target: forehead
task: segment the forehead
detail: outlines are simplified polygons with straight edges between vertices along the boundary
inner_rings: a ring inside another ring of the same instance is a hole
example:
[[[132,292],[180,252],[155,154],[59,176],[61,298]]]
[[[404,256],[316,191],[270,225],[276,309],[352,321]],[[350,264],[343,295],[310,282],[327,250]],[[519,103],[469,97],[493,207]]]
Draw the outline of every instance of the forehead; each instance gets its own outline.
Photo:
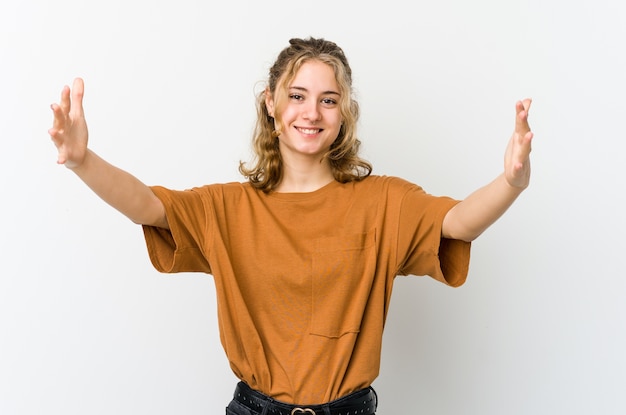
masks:
[[[290,88],[299,87],[307,89],[319,89],[327,91],[338,91],[338,87],[334,69],[331,65],[316,60],[304,62],[295,75],[289,86]]]

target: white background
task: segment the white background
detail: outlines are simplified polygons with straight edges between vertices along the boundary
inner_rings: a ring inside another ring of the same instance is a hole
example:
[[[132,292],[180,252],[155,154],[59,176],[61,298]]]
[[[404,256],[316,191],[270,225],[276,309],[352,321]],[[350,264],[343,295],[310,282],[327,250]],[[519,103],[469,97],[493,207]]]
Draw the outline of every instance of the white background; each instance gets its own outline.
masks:
[[[626,272],[624,268],[625,73],[626,3],[617,0],[565,1],[446,0],[437,2],[289,1],[155,1],[109,0],[105,2],[24,0],[1,2],[0,11],[0,126],[2,155],[0,177],[2,230],[0,234],[0,415],[45,414],[222,414],[236,384],[219,344],[213,279],[199,274],[166,275],[157,273],[149,262],[140,229],[98,199],[68,170],[56,164],[56,151],[47,134],[52,119],[49,104],[58,100],[60,89],[78,75],[84,78],[91,147],[105,158],[151,184],[185,188],[206,183],[239,180],[237,162],[249,159],[249,144],[254,118],[254,94],[262,85],[270,64],[291,37],[322,36],[341,45],[352,63],[357,96],[362,108],[360,128],[364,156],[374,163],[376,174],[398,175],[422,185],[428,192],[462,198],[495,177],[501,170],[504,149],[513,127],[514,101],[529,96],[534,99],[530,122],[535,132],[532,184],[505,216],[474,243],[468,283],[454,290],[425,277],[397,279],[385,336],[381,375],[374,384],[380,396],[379,414],[626,414]]]

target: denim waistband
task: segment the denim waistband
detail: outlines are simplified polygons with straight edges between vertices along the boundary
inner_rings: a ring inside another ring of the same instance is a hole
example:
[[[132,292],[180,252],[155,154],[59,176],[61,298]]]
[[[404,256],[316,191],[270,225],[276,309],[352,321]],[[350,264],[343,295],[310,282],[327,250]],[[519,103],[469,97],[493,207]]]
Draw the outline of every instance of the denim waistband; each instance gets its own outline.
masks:
[[[263,415],[375,415],[377,404],[377,397],[373,388],[369,387],[324,404],[310,405],[294,405],[272,399],[272,398],[258,391],[251,389],[248,385],[243,382],[239,382],[235,390],[234,396],[234,400],[254,411],[261,413]]]

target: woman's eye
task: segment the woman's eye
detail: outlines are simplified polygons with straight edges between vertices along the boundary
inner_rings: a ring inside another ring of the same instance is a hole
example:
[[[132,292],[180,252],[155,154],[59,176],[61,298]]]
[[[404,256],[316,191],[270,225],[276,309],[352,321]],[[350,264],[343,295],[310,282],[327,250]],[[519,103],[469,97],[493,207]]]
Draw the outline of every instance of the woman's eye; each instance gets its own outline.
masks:
[[[333,105],[337,104],[337,101],[333,99],[329,98],[326,98],[322,100],[323,104],[328,105]]]
[[[303,96],[298,94],[292,94],[288,97],[290,97],[290,99],[298,100],[302,100],[303,98]]]

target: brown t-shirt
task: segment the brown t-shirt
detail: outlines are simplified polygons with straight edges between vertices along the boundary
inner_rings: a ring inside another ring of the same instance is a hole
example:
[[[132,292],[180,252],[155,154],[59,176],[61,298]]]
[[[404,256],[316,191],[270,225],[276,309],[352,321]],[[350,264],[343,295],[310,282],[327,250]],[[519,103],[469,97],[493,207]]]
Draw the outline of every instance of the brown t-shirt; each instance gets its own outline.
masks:
[[[395,177],[371,176],[361,181],[344,184],[333,182],[316,191],[307,193],[263,193],[244,183],[216,184],[184,191],[153,187],[153,191],[164,203],[170,230],[145,226],[144,232],[151,261],[157,270],[170,273],[197,271],[213,274],[215,280],[221,341],[235,375],[253,388],[282,401],[300,404],[324,403],[370,385],[379,374],[382,335],[395,275],[428,275],[453,287],[463,284],[469,270],[470,243],[440,238],[443,217],[457,201],[427,194],[418,186]]]

